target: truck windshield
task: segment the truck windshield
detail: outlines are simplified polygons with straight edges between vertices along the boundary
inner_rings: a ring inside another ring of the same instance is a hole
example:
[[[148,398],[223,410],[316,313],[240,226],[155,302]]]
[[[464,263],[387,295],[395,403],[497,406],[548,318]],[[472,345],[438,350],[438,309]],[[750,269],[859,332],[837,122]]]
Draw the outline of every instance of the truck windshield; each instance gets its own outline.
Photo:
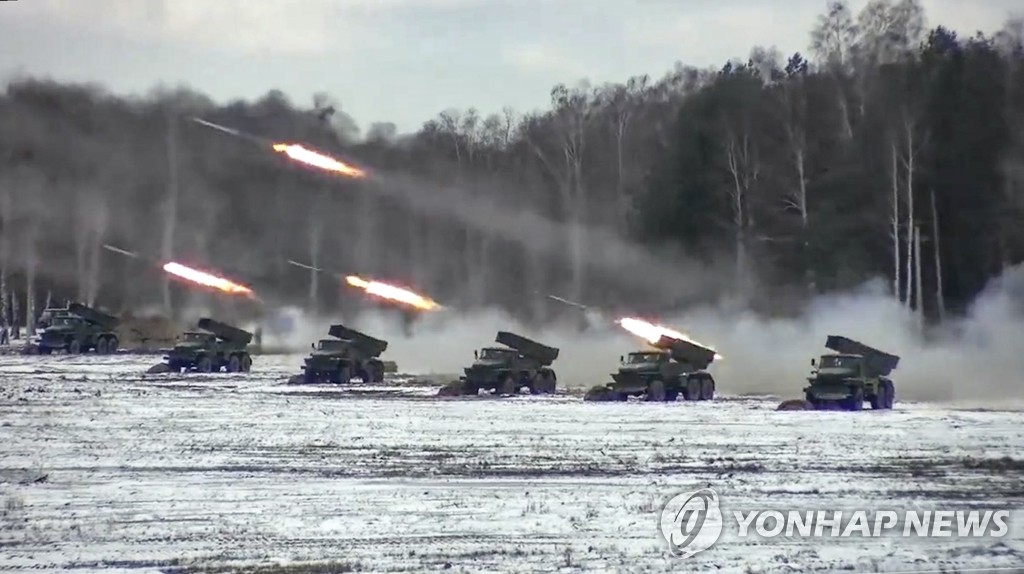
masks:
[[[820,360],[820,368],[847,368],[851,369],[857,367],[859,359],[854,357],[824,356]]]
[[[514,351],[499,349],[482,349],[479,354],[479,360],[506,360],[510,358],[514,355]]]
[[[73,325],[75,321],[73,317],[55,317],[50,320],[50,325],[61,326],[68,326]]]
[[[208,336],[202,333],[185,333],[182,337],[183,342],[201,342],[205,340]]]
[[[661,353],[632,353],[627,356],[626,363],[629,364],[652,363],[660,361]]]
[[[318,341],[317,350],[339,350],[344,347],[344,343],[340,341],[324,340]]]

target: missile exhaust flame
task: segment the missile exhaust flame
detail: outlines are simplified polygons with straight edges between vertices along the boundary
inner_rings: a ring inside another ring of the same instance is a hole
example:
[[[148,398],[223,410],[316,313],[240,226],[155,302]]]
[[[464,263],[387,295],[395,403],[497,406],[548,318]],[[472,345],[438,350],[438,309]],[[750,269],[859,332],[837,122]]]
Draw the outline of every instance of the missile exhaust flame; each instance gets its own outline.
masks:
[[[651,343],[656,343],[662,336],[682,340],[712,350],[713,348],[697,341],[680,332],[636,318],[627,317],[616,320],[619,325],[631,333],[646,340]],[[722,356],[716,352],[715,356],[715,360],[723,360]]]
[[[366,177],[366,172],[326,155],[306,148],[297,144],[274,143],[272,147],[273,150],[287,155],[292,159],[313,167],[342,174],[351,177],[358,178],[362,178]]]
[[[233,282],[227,279],[217,276],[173,262],[169,262],[162,266],[166,272],[194,283],[210,287],[229,294],[238,294],[247,296],[251,298],[255,298],[253,291],[247,287]]]
[[[422,310],[435,310],[441,308],[439,304],[429,298],[399,287],[373,280],[368,281],[357,276],[349,275],[344,278],[348,284],[354,287],[362,289],[369,294],[387,300],[404,304]]]

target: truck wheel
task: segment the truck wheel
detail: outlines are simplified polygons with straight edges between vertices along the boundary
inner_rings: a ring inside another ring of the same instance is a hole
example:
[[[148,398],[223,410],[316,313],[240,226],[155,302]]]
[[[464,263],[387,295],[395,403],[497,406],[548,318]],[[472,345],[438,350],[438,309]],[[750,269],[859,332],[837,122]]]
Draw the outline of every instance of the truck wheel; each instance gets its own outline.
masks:
[[[844,401],[846,410],[855,411],[859,411],[863,409],[863,404],[864,400],[863,389],[858,387],[852,391],[851,396]]]
[[[893,407],[895,396],[895,389],[893,383],[889,382],[884,386],[886,386],[885,403],[883,408],[888,409],[892,409]]]
[[[605,385],[598,385],[589,389],[585,394],[583,400],[589,402],[604,402],[612,400],[612,393]]]
[[[303,374],[303,383],[312,385],[317,384],[318,380],[318,375],[315,371],[307,370]]]
[[[336,384],[348,384],[351,378],[349,368],[350,367],[344,366],[338,368],[338,370],[331,373],[329,378],[331,383]]]
[[[196,370],[203,373],[210,373],[212,370],[212,362],[211,358],[207,356],[202,356],[197,363]]]
[[[684,398],[688,401],[695,401],[700,400],[701,392],[701,384],[700,380],[694,377],[691,377],[687,379],[686,389]]]
[[[95,351],[97,355],[104,355],[108,353],[108,346],[106,337],[99,337],[96,342]]]
[[[886,389],[884,383],[880,383],[877,388],[875,394],[869,397],[869,402],[872,410],[884,409],[886,401]]]
[[[81,349],[80,344],[78,340],[71,340],[67,346],[67,354],[76,354],[80,353]]]
[[[115,336],[107,337],[107,354],[115,354],[119,349],[119,339]]]
[[[461,396],[463,393],[463,383],[460,381],[453,381],[442,386],[438,391],[437,396],[442,397],[450,397]]]
[[[244,372],[251,372],[252,360],[250,355],[246,354],[242,356],[241,363],[241,370]]]
[[[701,380],[701,395],[700,400],[713,400],[715,392],[715,382],[711,377],[707,377]]]
[[[646,400],[649,401],[664,402],[666,398],[666,394],[664,382],[660,380],[654,380],[649,385],[647,391]]]
[[[38,349],[38,353],[40,354],[47,355],[51,354],[53,349],[49,347],[39,347]]]
[[[231,373],[235,373],[240,371],[241,367],[241,361],[237,355],[231,355],[228,361],[227,366],[227,372]]]
[[[532,394],[552,394],[555,390],[555,382],[552,376],[547,373],[537,373],[529,386]]]
[[[500,386],[500,394],[503,395],[510,395],[508,396],[516,395],[518,391],[514,377],[511,375],[507,375],[503,380]]]

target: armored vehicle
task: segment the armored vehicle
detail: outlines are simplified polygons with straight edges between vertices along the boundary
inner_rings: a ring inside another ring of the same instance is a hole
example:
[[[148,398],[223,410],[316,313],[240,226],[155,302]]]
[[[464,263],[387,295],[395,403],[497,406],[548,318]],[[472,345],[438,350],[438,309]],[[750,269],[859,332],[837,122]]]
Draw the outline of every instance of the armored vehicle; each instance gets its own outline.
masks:
[[[313,351],[305,360],[300,381],[309,384],[327,382],[339,384],[346,384],[353,378],[359,378],[365,383],[384,381],[385,365],[378,357],[388,348],[388,343],[337,323],[331,326],[327,334],[335,339],[324,339],[313,345]]]
[[[198,321],[197,330],[183,333],[173,348],[163,350],[166,369],[155,367],[149,372],[168,371],[172,372],[193,371],[206,373],[213,372],[250,372],[252,359],[246,348],[253,338],[253,334],[243,330],[209,318],[202,318]]]
[[[39,335],[36,347],[39,354],[49,354],[56,350],[63,350],[70,354],[84,353],[93,350],[98,354],[114,353],[118,350],[119,344],[115,331],[121,321],[116,317],[79,303],[71,302],[66,309],[53,308],[45,311],[45,327]]]
[[[471,366],[464,369],[465,373],[459,380],[448,385],[441,389],[440,394],[449,396],[478,394],[481,389],[505,395],[515,395],[524,387],[528,388],[531,394],[549,394],[555,392],[557,377],[551,365],[559,356],[559,349],[547,346],[510,332],[498,331],[495,342],[505,347],[487,347],[474,352],[475,361]]]
[[[613,383],[592,387],[583,398],[589,401],[625,401],[630,396],[643,396],[648,401],[675,401],[680,394],[687,401],[713,400],[715,391],[715,380],[706,370],[716,357],[716,351],[688,341],[663,336],[651,345],[655,349],[633,352],[621,358],[618,372],[612,374]]]
[[[836,353],[822,355],[817,361],[811,360],[813,371],[804,390],[806,400],[816,409],[825,409],[835,405],[846,410],[861,410],[866,399],[873,409],[891,409],[895,398],[894,383],[887,377],[898,365],[900,358],[841,336],[829,335],[825,347]]]

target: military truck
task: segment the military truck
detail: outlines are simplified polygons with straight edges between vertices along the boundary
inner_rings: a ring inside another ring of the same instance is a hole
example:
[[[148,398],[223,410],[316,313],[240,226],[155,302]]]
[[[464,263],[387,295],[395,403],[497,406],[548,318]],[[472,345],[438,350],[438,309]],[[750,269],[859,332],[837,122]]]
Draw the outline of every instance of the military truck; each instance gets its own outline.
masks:
[[[254,334],[210,318],[200,318],[197,324],[197,330],[187,331],[181,335],[173,348],[163,350],[165,362],[152,368],[149,372],[187,372],[192,371],[205,373],[226,371],[230,373],[239,372],[247,372],[251,371],[252,359],[247,348]]]
[[[57,350],[63,350],[69,354],[85,353],[92,350],[99,354],[115,353],[120,346],[115,331],[121,321],[116,317],[76,302],[71,302],[66,309],[55,308],[47,309],[46,326],[40,333],[35,346],[39,354],[49,354]]]
[[[328,382],[338,384],[346,384],[353,378],[359,378],[365,383],[376,383],[384,381],[385,365],[378,357],[388,348],[388,343],[340,324],[330,326],[328,335],[335,339],[324,339],[313,345],[313,351],[305,361],[299,381],[308,384]]]
[[[672,338],[664,335],[651,345],[654,349],[632,352],[620,359],[620,366],[617,372],[611,375],[613,383],[595,386],[586,393],[584,401],[625,401],[631,396],[642,396],[648,401],[675,401],[681,394],[686,401],[713,400],[715,392],[715,380],[706,370],[716,357],[716,351],[688,341]]]
[[[895,397],[895,388],[893,382],[888,376],[898,365],[900,358],[842,336],[829,335],[824,346],[836,353],[821,355],[817,362],[813,358],[810,363],[814,369],[808,379],[808,386],[804,388],[806,401],[816,409],[826,409],[837,406],[845,410],[861,410],[866,399],[873,409],[892,409]]]
[[[504,347],[487,347],[474,352],[475,360],[471,366],[464,369],[465,373],[460,379],[445,386],[438,393],[444,396],[477,395],[481,389],[504,395],[516,395],[523,387],[528,388],[531,394],[549,394],[555,392],[557,377],[551,366],[559,354],[559,349],[547,346],[508,331],[499,331],[494,341]]]

